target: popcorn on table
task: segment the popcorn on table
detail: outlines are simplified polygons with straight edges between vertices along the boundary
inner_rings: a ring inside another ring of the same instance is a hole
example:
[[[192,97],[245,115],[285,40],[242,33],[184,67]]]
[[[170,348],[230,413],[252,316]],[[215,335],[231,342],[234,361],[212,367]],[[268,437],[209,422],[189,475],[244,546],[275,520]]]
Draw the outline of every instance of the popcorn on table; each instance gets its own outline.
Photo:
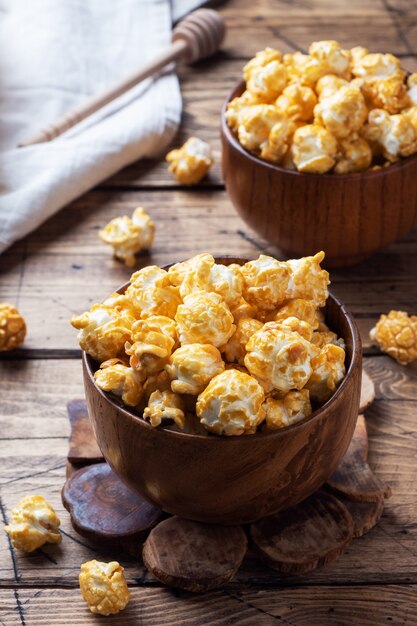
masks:
[[[115,218],[108,223],[103,229],[99,231],[99,237],[105,243],[113,247],[115,258],[122,260],[126,266],[131,267],[135,264],[135,255],[143,250],[149,249],[152,245],[155,232],[155,228],[154,224],[147,213],[141,206],[134,210],[132,217],[124,216]]]
[[[282,56],[279,51],[269,48],[259,52],[242,70],[247,89],[227,105],[226,120],[243,147],[262,159],[301,172],[346,174],[368,170],[379,164],[389,163],[417,152],[417,122],[411,123],[410,109],[417,105],[417,74],[407,75],[398,58],[391,54],[370,53],[365,47],[356,47],[345,51],[337,41],[320,41],[311,43],[308,54],[297,52]]]
[[[190,137],[181,148],[170,151],[166,156],[166,160],[170,163],[169,171],[173,173],[179,183],[187,185],[198,184],[207,173],[213,164],[213,160],[210,146],[199,138]]]
[[[10,351],[20,346],[24,341],[26,334],[26,326],[24,318],[20,313],[17,308],[5,302],[0,302],[0,351]]]
[[[210,433],[227,436],[253,433],[266,418],[265,430],[283,427],[311,413],[311,401],[316,405],[326,402],[344,377],[345,342],[326,326],[321,308],[327,303],[329,275],[321,266],[325,253],[320,252],[313,256],[284,262],[265,255],[241,265],[233,264],[226,266],[216,262],[210,254],[204,253],[174,265],[167,271],[155,266],[147,267],[132,275],[130,285],[123,294],[112,293],[103,304],[95,304],[90,311],[73,319],[72,324],[80,330],[78,338],[81,346],[98,363],[95,374],[96,385],[114,395],[155,427],[172,422],[180,429],[188,428],[197,413],[203,428]]]
[[[393,358],[401,365],[406,365],[417,360],[417,315],[408,316],[407,312],[391,310],[388,315],[381,315],[376,325],[370,332],[370,338],[379,345],[381,350]]]
[[[59,531],[60,521],[53,508],[42,496],[34,495],[28,495],[21,499],[15,509],[12,511],[10,523],[4,527],[4,528],[15,548],[30,553],[47,543],[61,543],[61,535]]]
[[[118,562],[114,561],[107,563],[94,560],[82,564],[79,576],[79,584],[82,595],[92,613],[103,615],[105,616],[118,613],[124,609],[129,601],[130,595],[123,572],[123,568]]]

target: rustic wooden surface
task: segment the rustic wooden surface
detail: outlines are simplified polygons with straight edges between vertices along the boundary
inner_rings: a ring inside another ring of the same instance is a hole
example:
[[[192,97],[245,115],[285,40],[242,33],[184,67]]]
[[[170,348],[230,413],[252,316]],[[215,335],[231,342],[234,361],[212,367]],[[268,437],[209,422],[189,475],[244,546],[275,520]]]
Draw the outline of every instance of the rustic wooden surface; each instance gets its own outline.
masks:
[[[313,0],[307,3],[300,0],[230,0],[221,8],[230,29],[224,50],[213,59],[181,71],[184,106],[183,124],[176,143],[193,133],[212,143],[218,161],[209,179],[195,189],[183,189],[173,181],[162,161],[135,163],[68,207],[0,257],[0,298],[19,306],[29,325],[25,347],[1,361],[0,491],[2,520],[8,520],[13,506],[26,493],[38,492],[52,502],[63,520],[64,542],[28,556],[13,553],[4,534],[0,532],[0,624],[10,626],[115,624],[119,625],[267,625],[281,623],[295,626],[417,624],[417,473],[416,437],[417,366],[401,367],[369,345],[367,333],[380,313],[395,308],[417,313],[417,230],[356,268],[332,273],[333,290],[355,314],[364,338],[365,366],[376,382],[376,400],[366,412],[370,443],[369,464],[379,478],[391,485],[393,493],[376,528],[353,543],[336,563],[298,578],[270,571],[249,554],[237,576],[225,589],[197,597],[165,589],[147,573],[139,561],[116,552],[99,552],[75,533],[60,500],[60,490],[64,481],[69,429],[66,413],[66,401],[83,395],[79,349],[68,319],[127,280],[130,271],[111,259],[108,249],[98,240],[97,231],[111,217],[129,212],[139,204],[146,207],[157,225],[157,237],[151,256],[139,259],[137,268],[151,261],[162,264],[206,250],[216,254],[256,255],[261,251],[282,256],[252,233],[238,217],[224,192],[219,165],[218,115],[221,103],[233,85],[244,61],[267,44],[288,51],[307,47],[313,39],[336,38],[348,46],[362,44],[374,50],[385,50],[400,55],[406,68],[417,72],[417,53],[414,48],[417,31],[417,4],[404,0]],[[132,601],[125,613],[113,618],[98,618],[89,614],[76,586],[80,563],[91,558],[121,558],[132,590]]]

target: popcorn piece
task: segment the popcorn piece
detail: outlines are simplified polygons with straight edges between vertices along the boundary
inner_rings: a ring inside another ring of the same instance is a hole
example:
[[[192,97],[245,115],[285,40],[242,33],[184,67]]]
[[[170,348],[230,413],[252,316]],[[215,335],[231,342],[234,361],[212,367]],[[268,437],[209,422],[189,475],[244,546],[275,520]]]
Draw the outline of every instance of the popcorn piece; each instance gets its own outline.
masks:
[[[397,73],[402,72],[399,59],[391,54],[385,54],[375,53],[362,55],[362,53],[354,55],[352,71],[353,76],[376,79],[385,79]],[[360,48],[356,50],[365,50]]]
[[[344,377],[345,373],[345,368],[344,364],[345,358],[345,351],[340,347],[330,343],[324,346],[318,355],[311,358],[311,365],[313,372],[304,388],[309,389],[311,399],[320,403],[326,402],[333,394]]]
[[[129,406],[137,406],[143,397],[143,389],[142,384],[143,378],[132,367],[128,367],[121,359],[111,359],[100,364],[100,369],[95,372],[94,377],[97,384],[103,391],[110,392],[119,397],[121,397],[124,403]]]
[[[243,295],[246,301],[262,310],[273,310],[285,300],[290,276],[290,272],[287,264],[265,255],[260,255],[258,259],[249,262],[243,265],[241,269],[244,281]]]
[[[257,316],[258,310],[256,306],[247,302],[244,298],[241,298],[238,304],[234,307],[230,307],[231,312],[236,323],[241,319],[246,318],[254,318]]]
[[[351,58],[353,64],[358,64],[365,56],[369,54],[369,50],[365,48],[360,46],[356,46],[350,50],[350,54]]]
[[[213,377],[224,370],[224,363],[218,349],[210,344],[187,344],[177,349],[172,355],[166,368],[167,371],[172,380],[171,387],[172,391],[177,393],[197,395],[203,391]]]
[[[281,112],[273,105],[263,104],[259,104],[250,107],[247,111],[243,112],[239,117],[239,125],[237,131],[239,141],[243,147],[250,151],[258,152],[267,146],[269,135],[274,125],[281,122],[285,119]]]
[[[289,83],[298,83],[313,88],[318,80],[327,73],[327,65],[316,58],[297,51],[297,52],[285,55],[283,61],[287,69]]]
[[[209,343],[217,347],[225,344],[235,331],[235,327],[233,323],[233,317],[227,305],[219,295],[215,293],[208,293],[204,291],[197,291],[190,294],[184,298],[184,303],[179,306],[175,317],[178,327],[179,340],[181,344]]]
[[[165,391],[155,390],[150,396],[147,408],[145,408],[143,416],[145,420],[149,420],[152,426],[155,427],[159,426],[163,420],[173,420],[180,429],[184,429],[185,423],[184,405],[181,396],[171,391]]]
[[[172,285],[169,279],[168,273],[164,270],[156,266],[148,266],[133,274],[131,278],[131,283],[126,292],[126,295],[141,312],[141,317],[145,318],[157,315],[174,318],[177,308],[181,301],[178,288]]]
[[[333,95],[339,91],[342,87],[350,85],[348,81],[340,77],[333,74],[327,74],[319,79],[315,87],[316,92],[318,95],[320,101]]]
[[[221,349],[225,356],[228,362],[236,362],[242,365],[246,351],[246,345],[252,335],[262,328],[263,324],[259,320],[251,318],[243,318],[237,321],[236,330],[235,332],[229,340]]]
[[[370,338],[378,344],[383,352],[385,352],[403,366],[417,360],[417,316],[409,316],[406,312],[393,310],[387,315],[381,315],[376,325],[370,332]]]
[[[130,311],[119,310],[103,304],[95,304],[88,313],[86,312],[79,316],[73,316],[71,320],[72,326],[80,331],[77,337],[81,348],[96,360],[101,362],[109,359],[118,357],[122,353],[125,342],[129,340],[132,326],[135,320]]]
[[[240,97],[235,97],[232,101],[228,103],[227,110],[225,116],[228,125],[236,132],[240,123],[241,116],[248,112],[251,106],[258,104],[262,104],[262,99],[258,96],[246,90]]]
[[[297,129],[294,134],[291,149],[291,156],[298,170],[302,172],[313,173],[324,173],[331,169],[334,165],[337,152],[337,142],[334,136],[327,130],[317,125],[306,125]]]
[[[317,102],[317,98],[313,90],[309,87],[295,83],[293,83],[286,87],[276,101],[276,105],[279,111],[280,111],[289,118],[295,120],[310,121],[313,117],[313,112]]]
[[[277,50],[272,48],[267,47],[267,48],[259,52],[244,66],[243,71],[244,78],[246,82],[250,80],[251,76],[255,73],[261,68],[264,67],[273,61],[282,62],[282,57],[281,53]]]
[[[313,330],[311,326],[306,322],[298,318],[293,316],[294,317],[289,317],[283,320],[277,321],[275,322],[276,326],[280,328],[285,331],[295,332],[308,341],[311,341]]]
[[[140,319],[140,309],[134,306],[133,302],[125,294],[121,294],[117,292],[115,292],[103,301],[103,305],[115,309],[120,312],[126,312],[130,314],[134,319]]]
[[[407,92],[407,88],[404,82],[404,77],[403,73],[398,73],[383,79],[355,79],[351,84],[355,83],[360,89],[365,99],[366,104],[369,109],[382,108],[392,115],[398,113],[409,104],[409,98]]]
[[[318,329],[319,321],[319,317],[317,309],[313,302],[300,298],[296,298],[289,301],[284,305],[278,309],[268,321],[275,321],[280,322],[290,317],[295,317],[307,323],[314,330]]]
[[[287,152],[295,129],[295,126],[293,122],[285,117],[284,117],[273,126],[269,134],[267,142],[263,144],[260,156],[264,159],[273,163],[280,163],[280,162]]]
[[[144,395],[147,402],[154,391],[171,391],[171,380],[167,372],[164,370],[157,374],[151,375],[147,378],[143,385]]]
[[[409,156],[417,151],[417,136],[413,126],[408,117],[402,114],[390,115],[385,111],[381,109],[374,109],[369,113],[368,120],[368,125],[364,131],[365,137],[371,141],[375,141],[381,146],[384,157],[391,162],[395,162],[401,157]]]
[[[328,285],[330,282],[328,272],[319,266],[326,254],[322,251],[313,256],[290,260],[286,263],[290,270],[290,279],[287,287],[286,298],[291,298],[302,299],[313,302],[318,307],[324,307],[328,296]]]
[[[333,40],[322,40],[324,41],[313,42],[309,48],[309,54],[320,63],[325,74],[333,74],[347,79],[350,78],[350,71],[351,59],[349,51],[342,49],[339,43]]]
[[[133,266],[135,262],[135,255],[142,250],[150,248],[153,242],[155,230],[154,224],[148,215],[142,207],[135,208],[132,218],[124,216],[113,219],[99,233],[100,239],[105,243],[114,247],[114,256],[123,261],[128,266]]]
[[[265,397],[263,389],[255,379],[250,376],[235,369],[230,369],[214,377],[206,388],[198,397],[196,408],[197,415],[203,425],[207,430],[216,434],[228,436],[255,433],[257,426],[265,419],[265,412],[262,405]]]
[[[315,108],[314,113],[316,122],[322,123],[328,131],[337,138],[342,139],[347,137],[353,133],[358,132],[363,125],[367,117],[367,109],[364,98],[360,90],[350,86],[342,86],[339,90],[329,97],[321,99],[319,103]]]
[[[267,393],[275,389],[283,395],[294,389],[301,389],[309,379],[312,373],[311,361],[312,353],[312,345],[296,332],[283,330],[278,322],[269,322],[264,325],[262,329],[255,333],[249,340],[246,346],[247,353],[244,359],[244,363],[252,376],[259,380]]]
[[[37,495],[28,495],[21,499],[16,507],[12,512],[10,524],[5,526],[4,529],[9,536],[15,548],[29,553],[37,549],[46,543],[59,543],[61,540],[61,535],[59,531],[60,521],[51,505],[42,497]]]
[[[213,163],[212,153],[209,145],[205,142],[195,137],[190,137],[181,148],[170,151],[166,156],[166,160],[170,163],[169,171],[173,173],[180,184],[190,185],[197,184],[206,175]]]
[[[417,137],[417,106],[413,106],[405,110],[402,114],[413,127],[414,131]]]
[[[256,67],[251,70],[250,75],[247,81],[247,90],[251,93],[260,98],[266,102],[273,102],[282,92],[287,83],[288,74],[287,69],[284,64],[277,60],[272,60],[265,65]]]
[[[26,333],[26,327],[25,320],[19,312],[17,308],[3,301],[0,305],[0,351],[10,351],[18,347],[23,343]]]
[[[132,328],[132,343],[127,342],[125,346],[126,354],[130,355],[130,365],[145,378],[164,369],[174,348],[177,343],[177,331],[175,322],[171,319],[165,316],[150,316],[144,320],[140,320],[135,323]]]
[[[314,345],[318,348],[322,349],[325,345],[329,344],[333,344],[345,350],[345,342],[343,338],[338,338],[337,334],[327,329],[328,330],[314,332],[310,341]]]
[[[334,170],[335,173],[340,174],[345,174],[362,171],[368,169],[372,160],[372,151],[370,145],[365,139],[359,137],[352,140],[347,139],[339,141],[339,152]]]
[[[80,588],[83,598],[88,605],[91,612],[105,616],[118,613],[125,608],[129,601],[130,595],[123,572],[123,568],[118,562],[114,561],[107,563],[94,560],[82,564],[79,579]]]
[[[266,430],[273,431],[294,424],[301,421],[307,417],[312,413],[312,409],[309,396],[309,392],[306,388],[299,391],[291,391],[281,399],[268,398],[264,404],[266,415]]]

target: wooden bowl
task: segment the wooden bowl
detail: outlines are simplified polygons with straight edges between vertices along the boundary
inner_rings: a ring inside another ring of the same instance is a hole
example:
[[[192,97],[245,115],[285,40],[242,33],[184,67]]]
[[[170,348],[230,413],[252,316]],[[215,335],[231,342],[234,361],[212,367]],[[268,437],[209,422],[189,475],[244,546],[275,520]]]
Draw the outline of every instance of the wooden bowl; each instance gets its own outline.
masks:
[[[94,380],[94,372],[99,366],[90,356],[83,352],[83,368],[87,405],[97,440],[104,456],[118,476],[132,488],[167,512],[197,521],[227,524],[240,524],[253,521],[292,506],[315,492],[335,470],[346,451],[352,437],[358,413],[361,381],[361,341],[355,322],[345,308],[334,296],[330,295],[326,309],[326,319],[331,329],[346,340],[346,375],[339,388],[329,401],[304,421],[274,432],[234,437],[186,434],[162,428],[155,428],[123,406],[97,386]],[[220,258],[218,262],[243,264],[247,260],[232,258]],[[127,284],[118,291],[126,290]]]
[[[252,155],[243,148],[225,120],[225,112],[229,101],[243,92],[246,84],[242,81],[232,91],[223,108],[221,119],[222,153],[222,165],[226,189],[236,209],[251,228],[268,241],[278,246],[289,258],[314,254],[321,249],[326,252],[326,267],[344,267],[360,262],[381,248],[398,239],[411,230],[417,219],[417,154],[381,170],[346,175],[328,174],[306,174],[276,166]]]

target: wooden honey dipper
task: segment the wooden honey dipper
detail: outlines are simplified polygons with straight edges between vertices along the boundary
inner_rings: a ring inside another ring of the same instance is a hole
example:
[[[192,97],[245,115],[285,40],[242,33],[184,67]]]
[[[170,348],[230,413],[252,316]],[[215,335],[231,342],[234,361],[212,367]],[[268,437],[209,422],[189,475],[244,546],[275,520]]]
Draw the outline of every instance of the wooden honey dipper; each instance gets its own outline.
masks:
[[[148,77],[155,74],[169,63],[180,60],[190,64],[214,54],[219,48],[223,40],[225,32],[225,27],[223,19],[218,12],[210,9],[200,9],[193,12],[182,20],[173,31],[172,43],[169,47],[150,62],[124,77],[121,81],[87,100],[59,119],[31,137],[19,144],[20,147],[51,141],[112,101]]]

